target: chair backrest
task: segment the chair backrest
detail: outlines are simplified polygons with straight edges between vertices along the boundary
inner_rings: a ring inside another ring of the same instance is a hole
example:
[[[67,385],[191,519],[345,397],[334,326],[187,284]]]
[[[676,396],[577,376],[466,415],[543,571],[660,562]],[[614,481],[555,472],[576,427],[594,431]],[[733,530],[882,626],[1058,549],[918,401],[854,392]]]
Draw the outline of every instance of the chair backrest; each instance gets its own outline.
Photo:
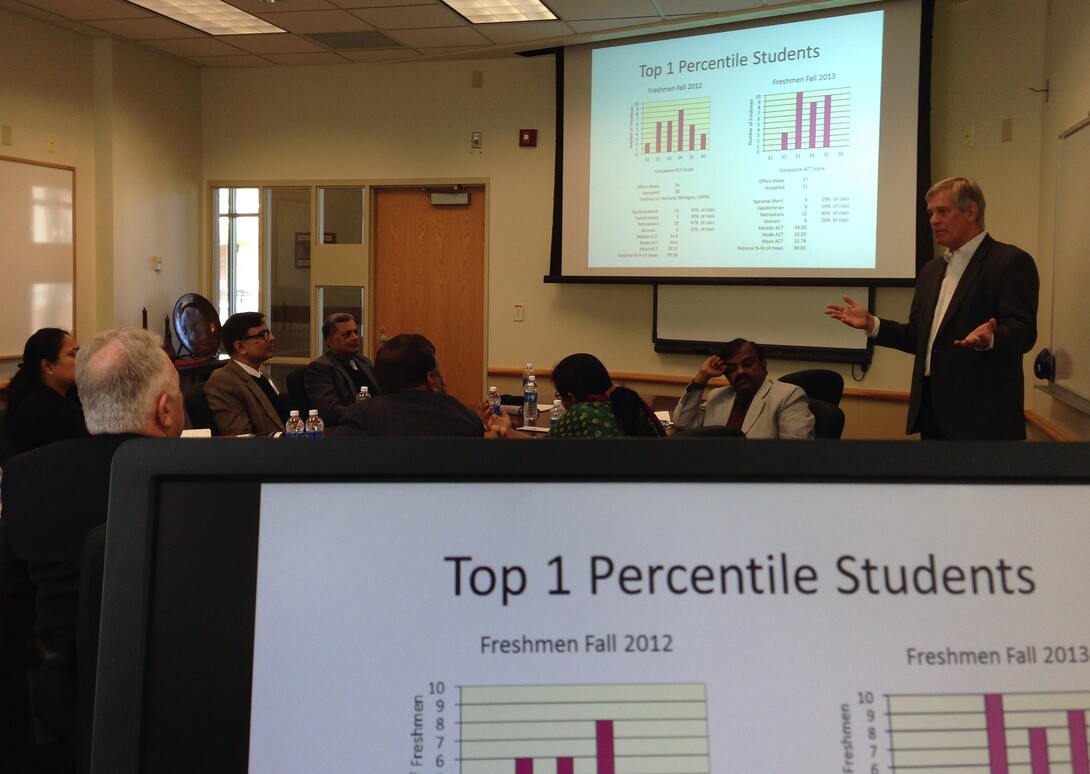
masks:
[[[204,392],[204,382],[199,382],[187,388],[184,395],[184,405],[187,417],[192,428],[197,429],[209,429],[213,436],[219,435]]]
[[[286,376],[285,381],[289,397],[292,403],[293,407],[299,410],[301,415],[305,416],[309,410],[310,406],[309,399],[305,387],[304,379],[306,368],[305,366],[300,366],[290,371]]]
[[[837,439],[841,438],[845,422],[845,416],[842,409],[831,403],[812,397],[809,401],[810,412],[815,416],[815,438],[832,438]]]
[[[844,388],[844,381],[842,375],[835,371],[828,369],[807,369],[794,372],[778,377],[778,381],[794,384],[802,388],[808,398],[821,400],[836,406],[840,403]]]

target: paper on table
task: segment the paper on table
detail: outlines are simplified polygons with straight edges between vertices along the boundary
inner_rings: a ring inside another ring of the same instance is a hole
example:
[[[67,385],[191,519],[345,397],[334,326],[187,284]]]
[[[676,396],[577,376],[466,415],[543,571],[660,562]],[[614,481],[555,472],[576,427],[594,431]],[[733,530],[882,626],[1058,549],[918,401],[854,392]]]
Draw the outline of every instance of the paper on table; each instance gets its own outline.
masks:
[[[656,417],[664,426],[672,424],[670,416],[670,412],[667,410],[653,412]]]

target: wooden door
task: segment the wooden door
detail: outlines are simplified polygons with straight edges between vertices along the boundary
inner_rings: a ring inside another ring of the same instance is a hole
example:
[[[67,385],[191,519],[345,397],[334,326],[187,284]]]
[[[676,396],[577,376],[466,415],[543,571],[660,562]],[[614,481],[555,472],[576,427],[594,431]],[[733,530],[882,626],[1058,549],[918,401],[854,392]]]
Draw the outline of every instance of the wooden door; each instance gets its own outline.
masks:
[[[376,352],[383,338],[403,333],[421,333],[435,344],[440,367],[447,381],[449,393],[471,407],[484,397],[484,236],[485,188],[469,187],[469,205],[432,205],[430,193],[417,188],[376,189],[374,197],[375,291],[373,330]]]

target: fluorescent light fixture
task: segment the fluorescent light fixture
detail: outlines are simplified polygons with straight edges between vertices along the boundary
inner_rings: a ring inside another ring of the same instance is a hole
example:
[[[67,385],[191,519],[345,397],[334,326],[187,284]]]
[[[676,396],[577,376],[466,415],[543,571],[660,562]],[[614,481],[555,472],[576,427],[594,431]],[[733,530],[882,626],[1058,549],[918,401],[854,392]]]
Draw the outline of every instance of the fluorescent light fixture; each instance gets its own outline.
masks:
[[[282,33],[286,31],[261,19],[219,0],[128,0],[135,4],[184,24],[213,35],[226,35]]]
[[[441,0],[471,23],[477,24],[507,22],[519,22],[559,19],[548,7],[538,0]]]

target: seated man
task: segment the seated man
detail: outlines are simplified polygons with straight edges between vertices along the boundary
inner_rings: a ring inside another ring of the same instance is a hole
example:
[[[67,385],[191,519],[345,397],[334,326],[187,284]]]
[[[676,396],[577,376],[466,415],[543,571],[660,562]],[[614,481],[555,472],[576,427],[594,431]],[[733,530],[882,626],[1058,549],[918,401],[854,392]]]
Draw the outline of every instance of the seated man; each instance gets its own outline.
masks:
[[[371,396],[378,395],[377,379],[370,361],[359,354],[360,342],[358,327],[352,315],[345,313],[335,313],[325,320],[322,331],[328,351],[307,366],[304,377],[304,383],[310,407],[317,409],[326,426],[337,426],[355,403],[355,398],[362,386],[367,386]]]
[[[0,521],[0,542],[11,556],[23,561],[36,588],[35,634],[54,653],[75,652],[81,549],[89,531],[106,521],[112,458],[122,442],[139,436],[178,437],[184,428],[185,418],[178,374],[162,348],[164,343],[157,335],[138,328],[124,328],[100,334],[82,347],[76,358],[75,371],[90,437],[61,441],[12,457],[5,466],[2,484],[3,517]],[[67,713],[56,707],[52,708],[68,718],[51,717],[69,741],[75,726],[75,694]],[[94,664],[78,663],[79,653],[75,653],[79,674],[93,677]]]
[[[334,436],[452,436],[483,437],[486,429],[480,417],[456,399],[446,394],[446,383],[439,369],[434,347],[428,339],[418,334],[399,334],[383,344],[376,354],[374,369],[382,393],[371,400],[354,405],[337,428]]]
[[[222,435],[271,435],[281,432],[292,408],[290,399],[285,395],[281,395],[270,379],[261,372],[260,367],[273,356],[275,337],[269,329],[264,315],[258,312],[244,312],[232,315],[222,324],[221,333],[223,346],[231,358],[230,362],[212,373],[205,385],[204,392],[217,429]]]
[[[814,418],[810,411],[806,395],[800,387],[768,379],[764,355],[759,345],[745,339],[736,339],[722,346],[719,353],[706,359],[686,389],[674,412],[674,421],[677,429],[682,430],[705,426],[723,425],[739,428],[748,438],[765,439],[814,439]],[[730,386],[713,389],[704,405],[699,403],[709,378],[726,376]]]

